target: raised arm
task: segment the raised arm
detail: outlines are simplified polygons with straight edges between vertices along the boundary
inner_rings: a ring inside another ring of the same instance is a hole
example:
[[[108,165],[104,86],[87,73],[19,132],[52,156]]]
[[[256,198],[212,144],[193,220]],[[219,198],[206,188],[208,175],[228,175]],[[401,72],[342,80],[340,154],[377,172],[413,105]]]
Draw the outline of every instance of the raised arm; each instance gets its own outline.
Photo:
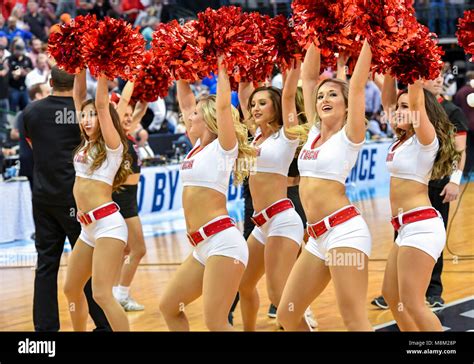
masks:
[[[396,107],[397,99],[397,86],[396,79],[389,74],[385,74],[384,76],[381,97],[382,101],[382,105],[384,112],[388,114],[394,111]]]
[[[420,81],[416,81],[415,83],[408,86],[409,109],[412,115],[414,116],[413,125],[415,132],[419,141],[422,145],[427,145],[431,144],[436,136],[436,133],[434,127],[430,121],[427,114],[425,104],[425,99],[424,94],[423,87]]]
[[[96,97],[95,104],[102,135],[107,147],[111,149],[116,149],[120,146],[121,142],[120,136],[113,123],[109,107],[109,101],[108,82],[106,77],[101,75],[98,79],[98,83],[96,93]]]
[[[79,73],[75,75],[73,90],[73,98],[77,115],[79,118],[81,109],[82,104],[86,101],[87,95],[86,72],[85,68]]]
[[[248,110],[248,103],[251,95],[254,90],[254,87],[252,82],[240,82],[238,88],[238,94],[239,102],[244,118],[244,120],[248,120],[251,116]]]
[[[366,129],[365,120],[365,89],[371,65],[372,55],[368,42],[365,40],[355,67],[349,86],[349,91],[348,108],[346,134],[350,141],[354,143],[360,143],[364,141]]]
[[[338,57],[337,60],[337,71],[336,78],[345,81],[347,81],[347,62],[350,56],[351,55],[347,52],[341,52]]]
[[[117,106],[117,110],[120,120],[123,120],[125,114],[128,106],[131,100],[134,88],[134,83],[130,81],[128,81],[124,87],[121,94],[119,102]]]
[[[177,97],[179,106],[182,113],[183,118],[187,132],[190,129],[189,120],[190,115],[193,113],[196,107],[196,100],[190,86],[187,82],[182,80],[177,80]],[[189,138],[193,147],[197,140],[188,134]]]
[[[135,106],[135,108],[132,117],[132,125],[131,130],[134,130],[139,123],[140,123],[146,112],[148,107],[148,102],[140,101],[138,101]]]
[[[219,57],[217,90],[216,101],[216,114],[218,129],[218,137],[221,147],[225,150],[231,150],[236,146],[237,141],[232,114],[231,103],[231,90],[230,83],[226,68],[223,64],[222,57]]]
[[[313,98],[313,94],[316,88],[319,81],[320,71],[320,50],[312,43],[305,56],[301,74],[302,78],[302,82],[303,96],[305,108],[305,113],[309,122],[313,122],[315,117],[315,103]]]
[[[298,125],[298,115],[296,105],[296,96],[298,84],[301,72],[301,61],[296,61],[295,67],[288,72],[282,94],[282,110],[285,136],[290,139],[294,139],[297,137],[287,131],[292,127]]]

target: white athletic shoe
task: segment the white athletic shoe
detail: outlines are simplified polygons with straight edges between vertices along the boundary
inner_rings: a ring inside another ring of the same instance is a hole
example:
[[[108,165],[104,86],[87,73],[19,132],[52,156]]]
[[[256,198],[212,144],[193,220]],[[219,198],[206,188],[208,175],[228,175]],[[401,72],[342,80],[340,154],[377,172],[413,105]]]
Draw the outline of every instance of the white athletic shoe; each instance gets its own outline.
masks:
[[[305,312],[304,316],[307,323],[311,329],[315,329],[318,327],[318,323],[314,316],[314,315],[310,307],[308,307]]]
[[[126,312],[137,311],[142,311],[144,310],[144,306],[140,304],[139,304],[129,296],[124,300],[120,300],[118,301],[124,309]]]

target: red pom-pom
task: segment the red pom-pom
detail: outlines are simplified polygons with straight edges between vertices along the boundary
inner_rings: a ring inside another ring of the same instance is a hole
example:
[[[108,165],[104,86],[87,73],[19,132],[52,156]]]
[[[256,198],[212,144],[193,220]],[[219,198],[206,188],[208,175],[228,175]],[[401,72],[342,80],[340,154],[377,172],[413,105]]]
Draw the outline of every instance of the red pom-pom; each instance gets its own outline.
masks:
[[[334,67],[336,63],[336,54],[343,52],[348,53],[351,57],[352,62],[348,66],[353,67],[362,46],[362,40],[360,35],[358,18],[362,16],[363,12],[357,5],[354,0],[295,0],[292,4],[295,22],[294,27],[295,34],[298,38],[300,45],[306,48],[313,42],[321,51],[322,67]]]
[[[404,83],[409,84],[420,78],[433,79],[438,76],[442,65],[441,56],[443,52],[434,39],[436,35],[417,22],[412,0],[384,0],[369,2],[358,0],[358,6],[363,15],[358,20],[358,27],[363,33],[371,47],[373,56],[374,70],[380,73],[389,73]]]
[[[164,98],[168,93],[169,88],[173,81],[172,75],[166,64],[154,54],[154,51],[150,50],[143,55],[143,63],[138,67],[139,71],[134,82],[134,91],[132,96],[132,100],[137,100],[149,102],[155,102],[159,97]]]
[[[392,75],[405,84],[411,84],[420,79],[434,79],[439,76],[443,63],[441,58],[444,53],[441,47],[437,46],[434,33],[430,33],[428,28],[420,24],[415,37],[411,37],[406,44],[389,58],[386,65]]]
[[[220,55],[224,56],[224,65],[227,67],[230,79],[233,87],[244,78],[248,76],[248,72],[255,64],[260,62],[259,58],[262,54],[262,50],[259,47],[259,39],[261,36],[258,26],[253,22],[253,17],[246,13],[242,13],[240,8],[233,6],[227,6],[214,10],[210,8],[198,14],[198,21],[195,26],[198,33],[199,41],[203,43],[205,53],[216,57]]]
[[[463,18],[459,18],[458,25],[458,30],[456,34],[459,44],[463,47],[465,52],[474,56],[474,10],[465,10]],[[472,62],[472,56],[471,59]]]
[[[137,28],[133,29],[131,24],[119,19],[114,19],[106,16],[105,19],[99,22],[96,28],[91,30],[84,35],[84,40],[83,51],[91,74],[95,77],[102,74],[109,79],[113,79],[119,77],[126,80],[133,80],[138,67],[142,62],[142,58],[145,51],[145,41]]]
[[[85,43],[84,39],[84,35],[92,29],[97,28],[97,20],[95,16],[88,15],[86,16],[78,16],[71,20],[70,24],[64,24],[60,26],[60,31],[51,34],[48,41],[48,52],[55,60],[58,67],[72,74],[77,73],[86,67],[86,61],[84,57],[83,47]]]
[[[279,15],[271,19],[269,32],[275,40],[276,46],[276,64],[282,73],[291,68],[294,60],[297,59],[301,60],[304,57],[305,51],[298,43],[292,33],[294,22],[293,18],[288,19],[282,15]]]
[[[153,34],[152,46],[156,57],[162,60],[167,66],[177,80],[183,80],[191,82],[207,77],[214,68],[209,65],[216,65],[216,59],[208,56],[204,53],[203,44],[199,42],[198,34],[195,28],[195,21],[188,22],[182,26],[175,20],[165,24],[160,23]]]

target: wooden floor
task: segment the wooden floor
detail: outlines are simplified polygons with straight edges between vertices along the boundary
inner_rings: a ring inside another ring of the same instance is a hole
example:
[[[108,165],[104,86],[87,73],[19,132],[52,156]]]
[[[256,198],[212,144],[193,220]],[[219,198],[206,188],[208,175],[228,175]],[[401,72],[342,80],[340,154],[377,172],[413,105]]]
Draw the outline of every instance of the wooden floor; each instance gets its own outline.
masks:
[[[145,304],[145,311],[127,314],[133,331],[161,331],[167,329],[163,319],[158,310],[158,302],[162,291],[179,264],[191,251],[184,234],[180,233],[172,235],[156,237],[146,241],[148,251],[139,268],[132,286],[132,295],[140,303]],[[448,302],[474,295],[474,259],[463,259],[467,254],[474,258],[474,181],[467,189],[452,225],[447,247],[444,253],[445,260],[443,276],[444,288],[443,298]],[[393,319],[390,312],[377,309],[369,303],[380,292],[385,266],[385,260],[392,243],[393,231],[389,221],[390,214],[388,200],[384,198],[364,201],[356,204],[361,210],[369,225],[373,240],[372,256],[369,265],[369,286],[367,300],[367,308],[372,325],[384,323]],[[32,301],[34,270],[29,268],[0,268],[0,331],[33,331],[32,316]],[[332,283],[311,306],[319,323],[319,331],[335,331],[344,330],[342,320],[338,312]],[[269,303],[266,292],[265,281],[263,278],[258,287],[261,299],[261,306],[258,319],[258,330],[276,330],[274,320],[267,318],[266,313]],[[186,308],[192,330],[206,330],[202,317],[202,302],[200,298]],[[60,288],[59,294],[61,330],[72,330],[67,310],[65,297]],[[59,274],[58,287],[62,288],[65,275],[67,259],[65,255]],[[237,308],[235,318],[235,329],[242,330],[239,306]],[[457,203],[452,203],[451,208],[451,216],[456,209]],[[89,328],[93,329],[90,321]]]

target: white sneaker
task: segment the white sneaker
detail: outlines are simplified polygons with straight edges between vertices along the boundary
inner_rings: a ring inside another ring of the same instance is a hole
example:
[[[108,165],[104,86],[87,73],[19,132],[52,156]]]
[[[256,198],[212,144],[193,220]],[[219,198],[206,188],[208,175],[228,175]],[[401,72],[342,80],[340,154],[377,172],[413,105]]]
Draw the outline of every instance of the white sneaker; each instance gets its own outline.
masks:
[[[129,296],[126,299],[118,301],[124,309],[126,312],[135,311],[142,311],[144,310],[144,306],[140,304],[139,304]]]
[[[314,316],[314,315],[310,307],[308,307],[305,312],[304,315],[305,319],[307,323],[311,329],[315,329],[318,327],[318,323]]]

